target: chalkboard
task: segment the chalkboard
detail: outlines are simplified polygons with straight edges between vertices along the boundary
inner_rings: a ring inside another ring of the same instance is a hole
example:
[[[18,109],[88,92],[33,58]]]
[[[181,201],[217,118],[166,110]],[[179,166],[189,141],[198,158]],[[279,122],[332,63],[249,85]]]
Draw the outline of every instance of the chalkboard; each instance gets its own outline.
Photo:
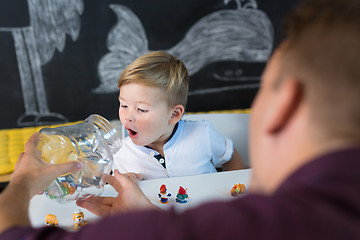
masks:
[[[298,0],[180,0],[103,0],[99,1],[85,0],[0,0],[0,110],[1,114],[0,128],[10,128],[80,120],[93,113],[98,113],[109,119],[118,118],[117,80],[124,67],[144,53],[155,50],[167,51],[184,61],[190,73],[190,85],[187,112],[249,108],[259,87],[260,75],[272,51],[282,39],[281,30],[283,17],[296,4]]]

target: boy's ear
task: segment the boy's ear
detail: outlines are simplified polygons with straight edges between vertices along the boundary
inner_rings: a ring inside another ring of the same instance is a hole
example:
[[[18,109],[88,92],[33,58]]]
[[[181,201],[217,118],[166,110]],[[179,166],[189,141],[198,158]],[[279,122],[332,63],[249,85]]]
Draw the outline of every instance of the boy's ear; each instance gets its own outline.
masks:
[[[303,99],[303,90],[300,82],[295,79],[290,79],[290,78],[283,81],[279,87],[277,91],[277,95],[273,104],[268,123],[269,123],[267,129],[269,133],[273,134],[277,133],[287,126],[287,125],[291,120],[296,112],[298,111],[300,106]]]
[[[173,106],[172,112],[171,119],[170,117],[169,123],[172,124],[176,124],[182,117],[184,113],[185,109],[183,105],[179,104],[174,107]]]

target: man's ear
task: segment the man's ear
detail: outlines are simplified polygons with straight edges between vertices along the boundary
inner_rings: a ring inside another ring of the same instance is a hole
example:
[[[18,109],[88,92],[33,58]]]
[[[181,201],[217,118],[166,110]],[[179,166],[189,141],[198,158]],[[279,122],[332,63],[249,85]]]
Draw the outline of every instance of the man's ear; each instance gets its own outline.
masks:
[[[171,119],[170,117],[169,123],[172,124],[176,124],[182,117],[184,113],[185,109],[183,105],[179,104],[174,107],[173,106],[172,112]]]
[[[273,134],[277,133],[286,127],[288,123],[292,120],[292,118],[299,108],[303,99],[303,93],[302,84],[294,78],[287,78],[289,79],[284,79],[282,83],[281,82],[275,91],[276,96],[274,97],[273,106],[271,106],[272,110],[268,119],[268,127],[267,129],[269,133]]]

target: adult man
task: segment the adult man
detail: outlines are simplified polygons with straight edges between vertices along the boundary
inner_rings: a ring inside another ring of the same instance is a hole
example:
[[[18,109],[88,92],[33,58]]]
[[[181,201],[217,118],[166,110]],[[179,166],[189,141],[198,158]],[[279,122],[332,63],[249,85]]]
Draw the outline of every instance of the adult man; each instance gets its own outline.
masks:
[[[50,183],[50,177],[66,172],[75,165],[63,165],[51,171],[36,157],[33,145],[36,141],[36,136],[32,137],[26,146],[25,156],[19,158],[19,164],[8,187],[0,197],[0,224],[4,239],[26,237],[30,239],[50,237],[85,239],[120,237],[124,239],[158,239],[171,237],[180,239],[360,239],[360,192],[358,188],[360,181],[360,111],[358,104],[360,97],[360,68],[356,66],[360,57],[360,2],[356,0],[310,0],[296,10],[288,21],[288,37],[274,54],[268,65],[262,78],[262,86],[253,105],[250,136],[250,149],[253,171],[250,188],[251,192],[246,196],[230,202],[207,204],[180,214],[155,209],[141,191],[127,177],[115,172],[115,177],[108,176],[107,180],[119,193],[117,198],[96,198],[85,201],[78,201],[79,205],[88,209],[99,215],[113,215],[84,228],[79,233],[67,233],[60,229],[34,229],[17,227],[30,224],[13,217],[10,222],[3,222],[10,217],[8,207],[4,207],[5,202],[11,200],[17,203],[18,212],[13,205],[14,213],[26,219],[27,201],[46,184],[42,182]],[[34,163],[39,176],[35,177],[23,167]],[[45,170],[48,176],[42,177]],[[37,184],[43,184],[36,190]]]

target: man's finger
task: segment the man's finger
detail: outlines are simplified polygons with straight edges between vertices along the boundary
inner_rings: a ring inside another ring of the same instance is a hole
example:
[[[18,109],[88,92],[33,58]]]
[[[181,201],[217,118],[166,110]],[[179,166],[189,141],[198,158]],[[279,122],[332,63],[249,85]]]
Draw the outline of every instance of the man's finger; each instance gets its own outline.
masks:
[[[22,160],[25,153],[26,152],[21,152],[23,153],[20,153],[17,161],[15,165],[15,170],[17,167],[17,166],[21,164],[21,160]]]
[[[39,133],[37,132],[33,134],[25,144],[25,152],[30,153],[35,152],[33,151],[37,151],[36,148],[36,146],[39,140]]]
[[[80,169],[81,169],[81,164],[80,162],[73,161],[69,162],[60,164],[51,164],[48,171],[51,171],[51,174],[57,176],[63,175],[69,173],[71,173]]]

